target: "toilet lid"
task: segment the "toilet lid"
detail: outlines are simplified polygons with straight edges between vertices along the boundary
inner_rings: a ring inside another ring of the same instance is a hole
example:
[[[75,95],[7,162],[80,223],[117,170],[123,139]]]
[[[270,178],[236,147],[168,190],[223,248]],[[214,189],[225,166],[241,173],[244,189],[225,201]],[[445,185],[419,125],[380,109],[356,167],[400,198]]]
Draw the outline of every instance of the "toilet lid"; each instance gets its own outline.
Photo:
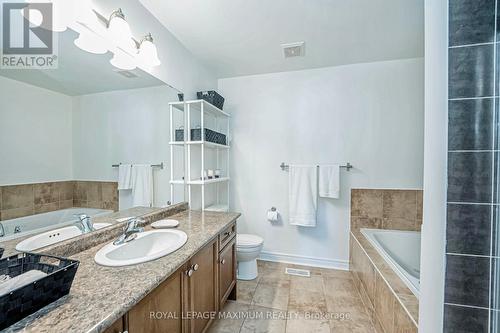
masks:
[[[236,241],[237,247],[253,247],[258,246],[262,244],[264,240],[260,237],[256,235],[248,234],[237,234]]]

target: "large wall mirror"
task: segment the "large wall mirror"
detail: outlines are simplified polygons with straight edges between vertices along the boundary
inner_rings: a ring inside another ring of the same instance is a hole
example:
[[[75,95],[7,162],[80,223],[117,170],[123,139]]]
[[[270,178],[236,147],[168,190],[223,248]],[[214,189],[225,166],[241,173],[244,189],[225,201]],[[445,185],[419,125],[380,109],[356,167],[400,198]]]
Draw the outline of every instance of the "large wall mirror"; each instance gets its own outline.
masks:
[[[169,167],[169,102],[177,100],[177,90],[138,68],[127,71],[117,69],[110,64],[112,53],[98,55],[85,52],[75,46],[74,41],[79,35],[70,29],[58,34],[59,61],[57,69],[0,69],[0,135],[1,151],[0,176],[0,242],[21,236],[52,229],[54,224],[63,221],[71,222],[71,215],[78,210],[93,216],[136,207],[164,207],[170,205]],[[140,170],[131,176],[133,181],[142,183],[118,191],[118,171],[120,165],[151,166],[152,186],[146,186],[148,171]],[[52,213],[49,219],[38,218],[41,214]],[[182,199],[183,193],[175,197]]]

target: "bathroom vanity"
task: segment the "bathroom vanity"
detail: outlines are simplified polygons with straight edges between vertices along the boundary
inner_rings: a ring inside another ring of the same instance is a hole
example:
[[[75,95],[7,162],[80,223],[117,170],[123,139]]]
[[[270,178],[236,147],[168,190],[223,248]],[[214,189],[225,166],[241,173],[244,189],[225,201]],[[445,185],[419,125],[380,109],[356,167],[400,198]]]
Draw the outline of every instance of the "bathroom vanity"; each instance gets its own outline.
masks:
[[[241,214],[235,213],[207,212],[185,210],[188,206],[178,205],[161,212],[148,215],[144,218],[147,222],[146,231],[151,230],[150,223],[160,218],[168,218],[178,220],[180,225],[176,228],[187,234],[188,240],[180,249],[159,259],[131,266],[113,267],[99,266],[94,259],[95,254],[113,239],[107,239],[87,248],[81,248],[83,241],[77,242],[78,252],[68,255],[71,259],[78,260],[80,264],[69,295],[47,306],[5,330],[11,332],[22,330],[29,332],[126,332],[139,332],[200,333],[206,331],[227,299],[236,299],[236,221]],[[59,246],[45,252],[63,254],[69,246]]]
[[[232,222],[229,226],[207,245],[201,249],[188,261],[137,304],[105,331],[107,333],[118,333],[126,331],[130,333],[139,332],[199,333],[205,332],[216,317],[217,313],[228,299],[236,300],[236,252],[235,245],[236,223]]]

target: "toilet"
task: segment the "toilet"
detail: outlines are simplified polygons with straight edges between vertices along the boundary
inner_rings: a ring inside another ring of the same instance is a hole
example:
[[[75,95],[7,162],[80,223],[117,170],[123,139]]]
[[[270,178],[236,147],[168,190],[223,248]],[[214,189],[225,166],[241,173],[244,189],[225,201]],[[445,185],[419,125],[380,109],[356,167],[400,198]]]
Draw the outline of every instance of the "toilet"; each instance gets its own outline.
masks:
[[[256,279],[258,275],[257,262],[257,258],[262,250],[264,239],[256,235],[248,234],[237,234],[236,239],[236,253],[238,266],[237,273],[237,278],[240,280],[251,280]]]

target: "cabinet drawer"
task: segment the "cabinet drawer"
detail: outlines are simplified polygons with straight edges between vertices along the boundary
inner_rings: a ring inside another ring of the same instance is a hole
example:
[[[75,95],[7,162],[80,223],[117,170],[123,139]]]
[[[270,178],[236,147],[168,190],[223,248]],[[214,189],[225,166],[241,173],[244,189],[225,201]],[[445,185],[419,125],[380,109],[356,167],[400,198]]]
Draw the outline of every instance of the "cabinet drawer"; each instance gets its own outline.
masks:
[[[220,308],[222,309],[224,304],[233,290],[236,283],[236,241],[234,237],[233,237],[226,247],[220,252],[219,257],[219,294]]]
[[[222,231],[219,236],[219,249],[223,249],[231,240],[236,234],[236,223],[232,223],[232,224]]]

